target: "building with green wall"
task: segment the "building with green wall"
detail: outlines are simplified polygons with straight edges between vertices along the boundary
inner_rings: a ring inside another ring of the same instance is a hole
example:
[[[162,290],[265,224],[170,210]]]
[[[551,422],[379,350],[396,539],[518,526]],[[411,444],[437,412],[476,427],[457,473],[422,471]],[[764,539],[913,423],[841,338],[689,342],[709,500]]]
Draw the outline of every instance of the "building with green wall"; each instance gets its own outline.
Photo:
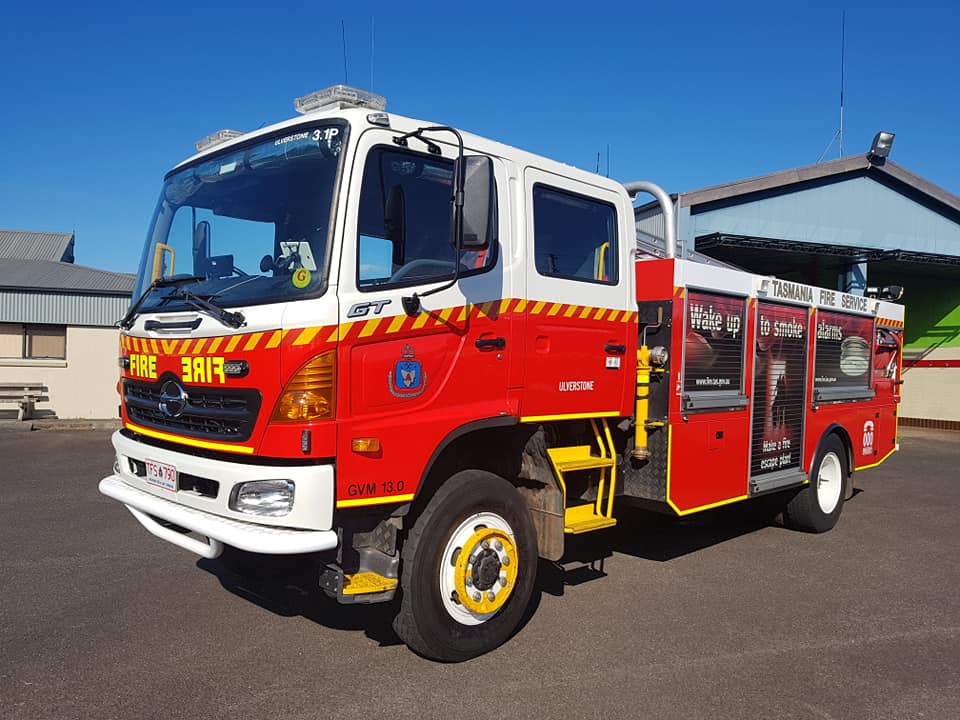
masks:
[[[903,286],[906,311],[903,402],[900,414],[905,423],[960,429],[960,197],[887,160],[864,154],[674,195],[681,254],[696,252],[754,272],[864,294],[870,287]],[[664,218],[655,203],[636,208],[637,233],[655,245],[663,235]]]

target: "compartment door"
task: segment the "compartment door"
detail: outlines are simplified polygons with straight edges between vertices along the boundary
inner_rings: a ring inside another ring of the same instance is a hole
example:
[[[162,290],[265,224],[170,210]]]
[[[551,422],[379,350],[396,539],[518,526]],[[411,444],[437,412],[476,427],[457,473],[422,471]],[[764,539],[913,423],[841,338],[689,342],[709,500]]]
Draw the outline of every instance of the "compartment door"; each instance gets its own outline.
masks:
[[[806,414],[805,405],[809,342],[809,308],[759,301],[754,347],[755,357],[750,467],[751,494],[798,482],[801,471]]]

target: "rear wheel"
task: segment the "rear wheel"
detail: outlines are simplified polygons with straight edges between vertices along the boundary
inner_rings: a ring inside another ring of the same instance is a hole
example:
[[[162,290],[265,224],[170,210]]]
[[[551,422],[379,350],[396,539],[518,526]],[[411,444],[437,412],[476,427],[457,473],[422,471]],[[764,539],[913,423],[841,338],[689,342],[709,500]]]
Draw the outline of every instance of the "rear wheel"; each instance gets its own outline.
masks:
[[[507,640],[519,625],[530,599],[536,575],[537,555],[535,534],[524,500],[509,482],[493,474],[477,470],[467,470],[455,474],[440,488],[414,523],[402,550],[401,590],[400,610],[394,621],[395,631],[410,648],[427,658],[443,661],[463,661],[492,650]]]
[[[844,445],[834,433],[823,440],[812,465],[809,485],[799,492],[788,504],[784,512],[785,524],[795,529],[818,533],[832,529],[838,520],[842,511],[848,480],[847,454]]]

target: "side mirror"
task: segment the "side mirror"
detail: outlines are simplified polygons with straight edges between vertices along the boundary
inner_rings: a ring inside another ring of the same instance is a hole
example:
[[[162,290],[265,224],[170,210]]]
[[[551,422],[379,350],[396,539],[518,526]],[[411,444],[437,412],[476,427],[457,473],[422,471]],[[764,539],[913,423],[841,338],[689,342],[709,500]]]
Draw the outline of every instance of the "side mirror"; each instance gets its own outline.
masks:
[[[493,164],[488,156],[463,156],[462,161],[462,168],[458,167],[464,174],[463,232],[460,246],[462,250],[481,250],[489,247],[496,237],[496,191],[493,175]],[[457,238],[453,236],[455,223],[451,217],[451,237],[456,245]]]
[[[203,220],[196,224],[193,235],[192,249],[195,268],[204,260],[210,256],[211,228],[209,221]]]

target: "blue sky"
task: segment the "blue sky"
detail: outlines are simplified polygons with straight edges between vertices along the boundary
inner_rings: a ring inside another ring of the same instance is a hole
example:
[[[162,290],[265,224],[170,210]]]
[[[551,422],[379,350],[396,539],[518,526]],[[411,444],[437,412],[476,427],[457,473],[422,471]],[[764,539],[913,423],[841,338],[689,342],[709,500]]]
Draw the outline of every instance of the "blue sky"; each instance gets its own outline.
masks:
[[[0,228],[76,231],[76,262],[109,270],[134,271],[164,172],[192,152],[194,140],[221,128],[251,129],[293,116],[292,97],[345,80],[341,24],[346,23],[347,81],[387,96],[389,111],[456,126],[584,168],[605,170],[608,144],[611,176],[624,181],[649,178],[673,192],[814,163],[838,126],[840,11],[846,9],[845,155],[865,152],[878,129],[897,133],[891,159],[955,193],[960,193],[960,42],[960,2],[649,3],[309,3],[76,3],[57,0],[51,3],[10,3],[2,12],[0,78]]]

